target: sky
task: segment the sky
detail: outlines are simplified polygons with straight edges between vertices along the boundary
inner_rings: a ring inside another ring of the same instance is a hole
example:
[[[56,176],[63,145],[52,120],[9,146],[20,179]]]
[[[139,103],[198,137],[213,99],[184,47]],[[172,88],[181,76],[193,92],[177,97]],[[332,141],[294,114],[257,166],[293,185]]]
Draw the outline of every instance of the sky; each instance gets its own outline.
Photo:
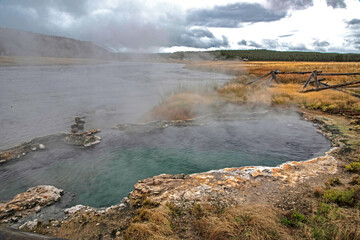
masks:
[[[114,52],[156,52],[193,51],[224,49],[264,49],[286,51],[312,51],[329,52],[360,53],[360,0],[5,0],[0,0],[0,27],[10,28],[45,34],[68,37],[86,41],[91,41]]]

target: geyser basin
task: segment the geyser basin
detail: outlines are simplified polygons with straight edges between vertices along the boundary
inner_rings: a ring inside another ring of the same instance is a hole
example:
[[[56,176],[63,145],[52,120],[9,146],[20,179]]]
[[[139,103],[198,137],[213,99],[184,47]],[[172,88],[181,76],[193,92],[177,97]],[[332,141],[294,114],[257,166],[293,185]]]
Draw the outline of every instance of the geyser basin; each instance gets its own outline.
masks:
[[[238,167],[250,165],[273,166],[289,161],[297,161],[306,160],[316,156],[320,156],[330,148],[330,141],[317,132],[312,123],[304,120],[296,113],[287,111],[275,112],[252,119],[235,119],[228,121],[211,121],[202,126],[172,127],[156,130],[149,133],[141,132],[132,133],[116,130],[106,130],[101,136],[103,140],[100,145],[87,149],[79,148],[57,143],[47,143],[48,151],[34,152],[19,160],[3,164],[0,169],[0,200],[7,200],[30,187],[42,184],[53,185],[75,194],[75,198],[72,204],[84,204],[96,207],[107,206],[118,203],[131,191],[133,186],[138,180],[163,173],[175,174],[200,172],[227,167]]]

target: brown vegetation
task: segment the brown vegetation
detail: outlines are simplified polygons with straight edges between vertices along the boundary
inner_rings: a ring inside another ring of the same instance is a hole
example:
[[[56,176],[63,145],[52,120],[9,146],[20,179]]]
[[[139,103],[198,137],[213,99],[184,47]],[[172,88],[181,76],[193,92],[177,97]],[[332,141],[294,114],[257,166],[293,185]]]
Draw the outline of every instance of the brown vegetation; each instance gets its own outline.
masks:
[[[160,104],[152,109],[148,114],[143,117],[143,121],[160,120],[184,120],[191,119],[199,115],[205,114],[214,110],[219,103],[219,99],[213,95],[201,93],[191,92],[182,92],[174,95],[166,99]]]

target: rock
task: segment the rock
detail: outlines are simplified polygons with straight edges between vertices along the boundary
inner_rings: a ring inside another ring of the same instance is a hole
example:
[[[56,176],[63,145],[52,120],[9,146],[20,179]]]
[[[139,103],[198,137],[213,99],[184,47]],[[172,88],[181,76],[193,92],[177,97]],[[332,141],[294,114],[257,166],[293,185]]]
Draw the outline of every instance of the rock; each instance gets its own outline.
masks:
[[[36,206],[34,209],[35,212],[38,213],[41,211],[41,207],[40,206]]]
[[[84,125],[85,123],[86,122],[79,117],[75,117],[75,123],[79,125]]]
[[[55,202],[60,200],[63,190],[57,188],[52,186],[42,185],[35,187],[29,188],[26,192],[16,195],[13,199],[6,203],[0,205],[0,219],[6,220],[15,215],[21,214],[23,217],[33,212],[40,211],[44,207],[52,204]]]
[[[19,230],[24,231],[29,230],[31,231],[35,229],[35,227],[37,227],[41,222],[37,219],[36,219],[32,221],[29,221],[25,223],[19,227]]]
[[[73,215],[78,212],[81,211],[86,211],[84,212],[92,211],[96,211],[95,209],[88,206],[81,205],[78,205],[74,206],[70,208],[65,209],[64,212],[69,215]]]
[[[61,226],[59,221],[55,220],[56,221],[51,221],[51,225],[54,227],[60,227]]]
[[[65,138],[65,142],[68,144],[70,144],[78,146],[83,146],[87,147],[100,143],[101,140],[102,139],[94,134],[101,131],[98,129],[94,129],[92,130],[87,131],[80,133],[75,133],[67,134],[69,135]]]
[[[46,148],[44,144],[39,144],[39,149],[41,150],[45,150],[45,148]]]

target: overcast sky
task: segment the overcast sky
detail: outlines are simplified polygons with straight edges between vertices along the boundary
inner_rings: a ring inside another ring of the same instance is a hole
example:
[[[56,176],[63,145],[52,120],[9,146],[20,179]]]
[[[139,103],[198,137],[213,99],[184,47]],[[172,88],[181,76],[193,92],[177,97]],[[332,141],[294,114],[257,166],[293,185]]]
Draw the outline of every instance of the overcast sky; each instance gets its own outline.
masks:
[[[360,53],[360,0],[0,0],[0,26],[40,33],[70,37],[77,39],[91,41],[114,51],[134,51],[169,52],[187,50],[244,49],[258,49]]]

